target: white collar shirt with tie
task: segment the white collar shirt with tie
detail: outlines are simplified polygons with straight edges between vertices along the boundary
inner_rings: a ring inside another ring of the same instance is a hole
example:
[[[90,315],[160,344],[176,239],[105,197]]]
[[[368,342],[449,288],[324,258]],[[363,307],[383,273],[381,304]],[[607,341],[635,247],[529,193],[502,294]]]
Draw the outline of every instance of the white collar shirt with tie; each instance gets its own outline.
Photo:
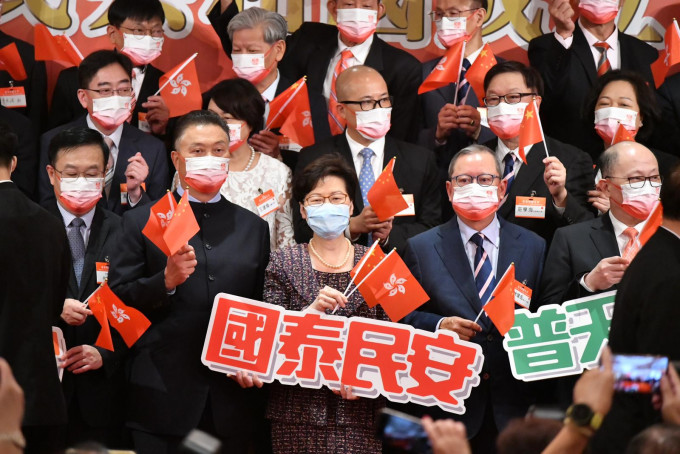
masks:
[[[374,181],[377,180],[383,169],[385,139],[384,137],[373,142],[367,146],[365,146],[357,142],[350,137],[348,130],[346,130],[345,135],[348,142],[357,176],[360,175],[363,164],[363,158],[359,153],[365,148],[370,148],[374,153],[371,160],[371,164],[374,176]]]

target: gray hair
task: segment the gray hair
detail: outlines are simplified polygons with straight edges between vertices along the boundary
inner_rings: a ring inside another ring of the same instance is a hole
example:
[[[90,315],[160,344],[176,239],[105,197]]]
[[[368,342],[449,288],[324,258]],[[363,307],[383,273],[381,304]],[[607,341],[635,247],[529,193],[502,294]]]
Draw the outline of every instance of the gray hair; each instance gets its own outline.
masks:
[[[448,168],[448,176],[451,177],[453,170],[458,159],[464,156],[481,153],[489,153],[493,158],[495,165],[497,174],[502,177],[502,172],[500,163],[497,157],[495,152],[489,148],[483,145],[476,144],[472,144],[458,151],[452,158]]]
[[[262,24],[264,41],[269,44],[273,44],[280,40],[285,40],[288,32],[287,23],[283,16],[277,13],[258,7],[251,7],[237,14],[228,24],[227,31],[230,40],[233,40],[233,36],[234,32],[246,29],[253,29]]]

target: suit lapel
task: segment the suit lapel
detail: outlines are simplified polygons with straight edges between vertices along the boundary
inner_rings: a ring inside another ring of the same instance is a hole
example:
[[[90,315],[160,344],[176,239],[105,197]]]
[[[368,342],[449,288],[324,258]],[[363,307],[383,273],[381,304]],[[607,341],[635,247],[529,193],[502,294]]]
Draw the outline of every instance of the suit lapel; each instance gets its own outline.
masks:
[[[383,68],[382,41],[375,33],[371,44],[369,52],[364,63],[367,66],[371,67],[380,72],[382,72]]]
[[[309,89],[323,94],[323,85],[332,59],[338,49],[337,46],[337,34],[335,40],[332,44],[327,42],[317,43],[316,52],[315,51],[316,58],[311,58],[309,63],[307,77],[308,75]]]
[[[85,254],[83,271],[79,293],[80,299],[88,297],[83,292],[84,289],[93,288],[96,286],[96,275],[95,271],[97,258],[101,256],[101,251],[108,235],[109,225],[104,222],[104,214],[100,208],[96,208],[91,227],[88,243]]]
[[[473,312],[476,314],[481,310],[481,303],[465,249],[460,236],[460,232],[456,216],[440,229],[441,241],[435,244],[435,248],[446,269],[454,280],[461,292],[465,297]]]
[[[609,213],[607,213],[598,218],[598,222],[594,222],[590,236],[597,250],[602,258],[611,257],[620,255],[620,253],[614,232]]]
[[[583,66],[591,86],[594,85],[598,77],[597,70],[592,52],[583,32],[577,23],[573,36],[574,36],[573,43],[573,51]]]

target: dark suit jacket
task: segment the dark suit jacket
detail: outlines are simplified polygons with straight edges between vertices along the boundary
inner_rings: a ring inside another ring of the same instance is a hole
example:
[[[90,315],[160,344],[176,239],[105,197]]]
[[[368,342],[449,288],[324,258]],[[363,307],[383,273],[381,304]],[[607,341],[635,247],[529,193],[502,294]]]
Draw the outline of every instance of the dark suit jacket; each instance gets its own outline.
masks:
[[[403,194],[413,194],[416,216],[395,217],[386,249],[396,247],[401,254],[404,250],[407,239],[440,223],[440,195],[434,156],[431,151],[387,136],[385,141],[383,169],[393,157],[397,157],[394,172],[395,181]],[[324,154],[339,153],[353,169],[355,164],[344,132],[311,147],[304,148],[300,153],[296,173],[300,172],[310,163]],[[312,236],[312,232],[305,220],[301,217],[299,208],[293,209],[295,238],[298,243],[307,243]],[[353,217],[359,215],[364,207],[360,189],[357,184],[356,192],[352,195],[354,207]],[[367,235],[362,235],[359,240],[363,245],[367,240]],[[299,207],[299,201],[291,200],[292,207]]]
[[[77,92],[79,88],[78,73],[78,67],[71,67],[61,71],[58,77],[53,94],[48,125],[48,130],[64,124],[69,123],[87,113],[80,103],[77,97]],[[130,124],[136,127],[138,126],[138,113],[148,111],[141,105],[147,101],[148,97],[154,95],[159,87],[159,80],[164,73],[150,64],[146,66],[145,75],[137,100]]]
[[[571,144],[589,153],[594,161],[602,150],[602,141],[594,131],[593,124],[588,122],[583,114],[584,106],[590,96],[597,79],[597,68],[591,51],[583,32],[577,22],[573,37],[572,46],[567,50],[557,40],[552,33],[545,34],[532,40],[529,44],[528,54],[531,65],[540,72],[545,83],[545,93],[540,109],[545,134],[566,143]],[[650,66],[659,56],[656,49],[635,37],[627,35],[619,30],[620,68],[637,72],[653,86],[654,82]]]
[[[19,86],[24,87],[26,94],[27,107],[12,109],[28,117],[37,132],[42,132],[46,126],[47,118],[47,83],[45,65],[43,61],[35,61],[35,51],[33,46],[23,41],[6,34],[0,30],[0,48],[4,47],[12,43],[16,43],[18,51],[27,74],[27,79],[22,81],[14,81],[7,71],[0,71],[0,87],[10,87],[9,81],[13,81],[14,86]]]
[[[609,213],[587,221],[557,229],[549,250],[543,275],[540,305],[551,304],[560,304],[566,301],[591,295],[580,283],[580,279],[587,273],[593,270],[602,259],[621,255],[620,254]],[[608,290],[617,288],[615,286]]]
[[[402,321],[420,329],[435,331],[440,318],[454,316],[474,321],[482,307],[470,265],[461,238],[457,217],[446,223],[409,239],[404,261],[430,297],[429,301],[406,317]],[[485,357],[480,385],[472,389],[472,393],[465,403],[466,411],[462,416],[448,415],[465,423],[468,437],[475,437],[483,422],[485,409],[489,401],[493,408],[493,415],[499,433],[513,417],[523,417],[533,400],[532,392],[526,383],[513,379],[507,354],[502,345],[503,338],[488,317],[482,315],[478,322],[483,330],[471,340],[481,346]],[[538,286],[541,278],[546,242],[534,233],[500,219],[500,239],[497,272],[498,279],[514,261],[516,279],[534,290],[532,307],[539,297]]]
[[[653,137],[655,145],[664,151],[672,154],[676,156],[680,156],[680,151],[677,146],[680,141],[680,74],[676,74],[667,78],[662,85],[658,88],[657,93],[660,107],[662,111],[662,123],[655,128]]]
[[[94,317],[87,317],[86,322],[79,326],[71,326],[62,321],[60,325],[64,333],[67,349],[81,345],[90,345],[95,347],[102,357],[103,365],[100,369],[80,374],[74,374],[65,369],[62,383],[68,407],[76,407],[84,421],[93,427],[106,427],[115,422],[121,422],[124,398],[122,393],[123,377],[121,365],[128,349],[116,330],[110,329],[114,343],[114,352],[94,345],[101,329],[100,325]],[[66,298],[72,298],[82,302],[98,287],[95,267],[97,262],[106,262],[117,252],[121,220],[120,216],[96,206],[85,255],[81,284],[79,288],[72,265]],[[63,223],[63,218],[54,200],[45,207]]]
[[[16,150],[17,162],[17,166],[12,174],[12,180],[30,199],[36,199],[36,181],[38,161],[38,151],[36,133],[30,119],[11,109],[0,105],[0,119],[10,125],[18,137],[18,146]]]
[[[419,120],[419,110],[417,90],[421,82],[421,71],[420,62],[407,52],[396,48],[374,35],[373,42],[364,64],[379,71],[386,82],[389,92],[394,98],[392,117],[392,126],[389,134],[393,137],[415,143],[417,139]],[[323,85],[331,60],[337,49],[338,30],[335,26],[319,23],[304,22],[297,31],[288,37],[286,53],[278,68],[291,79],[295,81],[306,74],[310,90],[323,94]]]
[[[71,265],[69,248],[63,224],[20,192],[14,183],[0,183],[0,248],[3,252],[0,256],[0,331],[0,356],[8,361],[19,384],[23,388],[25,399],[24,426],[49,425],[66,424],[66,407],[58,376],[52,341],[51,326],[58,320],[62,310]]]
[[[565,211],[561,216],[555,208],[552,202],[552,198],[543,178],[545,167],[542,161],[546,156],[545,147],[542,142],[534,145],[527,156],[527,164],[522,164],[516,176],[508,194],[508,200],[499,208],[498,213],[504,219],[533,231],[543,237],[549,244],[556,228],[591,219],[594,215],[587,201],[587,191],[594,188],[594,178],[592,161],[587,154],[572,146],[548,137],[546,139],[550,156],[557,157],[566,168],[566,187],[568,194]],[[517,196],[528,196],[546,197],[546,219],[527,219],[515,217],[515,204]],[[484,144],[493,150],[497,148],[498,138]]]
[[[680,306],[677,301],[680,290],[680,238],[663,228],[659,228],[646,244],[641,248],[624,275],[617,292],[609,338],[609,345],[614,353],[663,355],[674,361],[680,360],[680,340],[678,336],[677,324],[680,317]],[[650,395],[627,395],[618,392],[614,397],[612,409],[606,417],[602,426],[592,440],[593,452],[604,453],[623,453],[629,440],[640,431],[660,420],[660,413],[652,408]]]
[[[129,394],[130,400],[129,427],[149,432],[183,437],[197,426],[207,405],[211,407],[215,426],[221,438],[228,437],[232,443],[224,447],[226,452],[243,452],[255,427],[263,422],[254,421],[254,415],[261,410],[258,389],[243,390],[233,381],[208,369],[200,360],[215,294],[224,292],[258,300],[262,298],[265,271],[270,251],[269,233],[267,223],[249,211],[222,198],[219,202],[208,204],[190,202],[201,231],[188,242],[195,249],[197,265],[193,274],[170,295],[165,290],[164,276],[167,259],[164,253],[141,233],[148,219],[151,205],[128,211],[123,217],[122,237],[126,240],[119,245],[119,252],[112,257],[110,280],[112,290],[126,303],[141,310],[153,322],[148,330],[131,349]]]
[[[126,182],[125,172],[130,158],[140,151],[149,168],[149,172],[146,182],[146,189],[143,193],[142,198],[137,205],[142,205],[159,198],[164,194],[169,186],[169,174],[166,148],[161,141],[124,122],[110,194],[105,206],[109,210],[120,215],[129,209],[129,205],[121,205],[120,185]],[[54,199],[54,193],[47,174],[46,167],[48,163],[48,149],[51,139],[59,132],[65,129],[75,127],[87,127],[86,117],[82,116],[74,121],[51,130],[42,135],[41,142],[38,184],[39,199],[42,204]]]
[[[208,14],[208,18],[216,33],[220,39],[223,49],[227,57],[231,58],[232,44],[227,33],[227,28],[229,23],[234,16],[239,13],[237,3],[233,1],[223,13],[220,12],[221,7],[219,2],[216,2],[212,9]]]

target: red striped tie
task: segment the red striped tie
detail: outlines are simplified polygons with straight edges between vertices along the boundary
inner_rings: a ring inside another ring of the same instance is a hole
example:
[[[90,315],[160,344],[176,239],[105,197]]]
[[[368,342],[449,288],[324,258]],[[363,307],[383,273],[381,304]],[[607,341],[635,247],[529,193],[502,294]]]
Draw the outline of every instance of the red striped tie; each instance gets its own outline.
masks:
[[[341,57],[335,67],[332,79],[329,101],[328,117],[331,131],[334,136],[343,132],[345,128],[345,121],[338,115],[337,108],[338,102],[336,92],[336,81],[339,74],[349,67],[349,59],[353,58],[353,55],[350,49],[346,49],[341,52]]]
[[[598,42],[593,45],[601,54],[599,61],[597,69],[598,77],[603,75],[611,70],[611,65],[609,61],[607,55],[607,51],[612,47],[608,43],[604,42]]]

